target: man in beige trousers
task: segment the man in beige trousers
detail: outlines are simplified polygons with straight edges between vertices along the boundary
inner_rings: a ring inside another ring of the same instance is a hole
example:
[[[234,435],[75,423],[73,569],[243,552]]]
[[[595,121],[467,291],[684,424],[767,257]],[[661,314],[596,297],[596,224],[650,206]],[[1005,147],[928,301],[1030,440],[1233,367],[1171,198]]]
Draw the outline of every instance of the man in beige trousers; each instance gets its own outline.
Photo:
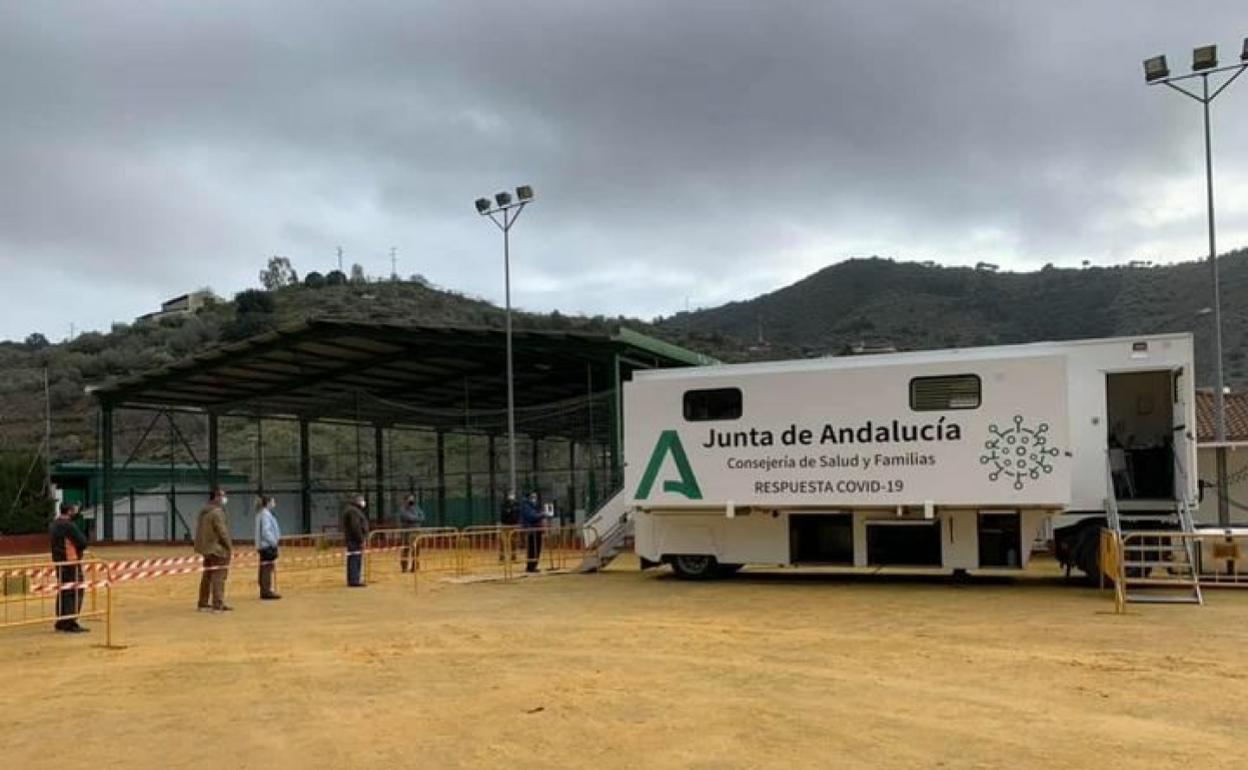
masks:
[[[195,552],[203,557],[203,569],[199,588],[198,611],[225,612],[233,609],[224,602],[226,580],[232,553],[232,546],[224,508],[228,499],[224,490],[218,487],[212,491],[209,503],[199,512],[194,542]]]

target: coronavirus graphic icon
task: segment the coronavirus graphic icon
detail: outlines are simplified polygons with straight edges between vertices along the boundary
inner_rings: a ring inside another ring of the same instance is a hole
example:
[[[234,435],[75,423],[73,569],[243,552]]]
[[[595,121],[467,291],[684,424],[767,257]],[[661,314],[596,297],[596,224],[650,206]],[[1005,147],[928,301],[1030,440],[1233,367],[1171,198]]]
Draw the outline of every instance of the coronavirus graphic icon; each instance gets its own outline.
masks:
[[[989,480],[996,481],[1002,476],[1012,479],[1014,490],[1022,490],[1028,480],[1035,480],[1054,471],[1052,460],[1061,451],[1057,448],[1049,446],[1048,424],[1042,422],[1034,427],[1024,426],[1024,418],[1017,414],[1013,419],[1013,425],[1002,428],[995,424],[989,426],[989,436],[985,443],[985,452],[980,459],[981,464],[989,466]]]

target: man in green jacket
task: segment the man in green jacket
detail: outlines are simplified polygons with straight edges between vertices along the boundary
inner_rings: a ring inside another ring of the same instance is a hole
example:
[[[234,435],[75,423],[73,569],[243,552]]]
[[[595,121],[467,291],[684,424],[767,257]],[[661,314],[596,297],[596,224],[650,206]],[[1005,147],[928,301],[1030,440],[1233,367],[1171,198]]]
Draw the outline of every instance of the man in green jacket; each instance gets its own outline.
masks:
[[[232,553],[232,545],[225,510],[228,499],[224,490],[218,487],[212,491],[208,504],[199,512],[194,542],[195,552],[203,557],[203,570],[199,587],[198,610],[220,612],[232,610],[224,601],[226,580]]]

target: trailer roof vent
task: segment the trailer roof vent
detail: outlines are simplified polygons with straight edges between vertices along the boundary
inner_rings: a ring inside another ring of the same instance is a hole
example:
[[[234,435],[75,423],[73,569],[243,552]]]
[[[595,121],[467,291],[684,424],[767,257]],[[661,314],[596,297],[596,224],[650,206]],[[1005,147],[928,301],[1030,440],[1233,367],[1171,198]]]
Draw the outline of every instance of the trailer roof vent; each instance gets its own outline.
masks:
[[[980,406],[982,398],[981,378],[973,374],[955,375],[913,378],[910,382],[910,408],[915,411],[937,411],[967,409],[975,409]]]

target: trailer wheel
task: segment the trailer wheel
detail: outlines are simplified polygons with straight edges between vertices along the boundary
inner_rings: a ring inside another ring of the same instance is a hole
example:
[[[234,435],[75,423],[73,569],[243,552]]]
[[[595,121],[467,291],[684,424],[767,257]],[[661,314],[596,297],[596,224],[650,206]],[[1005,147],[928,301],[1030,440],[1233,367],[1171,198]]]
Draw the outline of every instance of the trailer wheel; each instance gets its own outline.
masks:
[[[689,580],[706,580],[715,577],[719,574],[718,563],[714,556],[706,555],[677,555],[669,559],[676,577]]]

